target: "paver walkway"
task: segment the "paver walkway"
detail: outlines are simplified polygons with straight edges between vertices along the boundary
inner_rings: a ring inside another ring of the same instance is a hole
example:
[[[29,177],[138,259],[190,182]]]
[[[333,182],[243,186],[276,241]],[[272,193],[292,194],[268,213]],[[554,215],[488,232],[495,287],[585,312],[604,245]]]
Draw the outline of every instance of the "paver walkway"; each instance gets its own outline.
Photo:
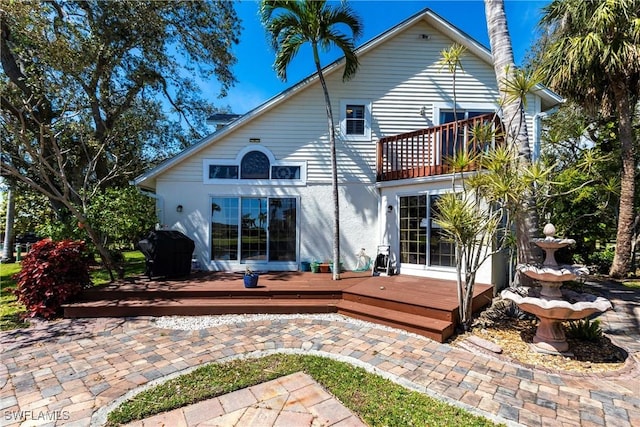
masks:
[[[128,424],[127,427],[190,427],[194,426],[201,427],[209,426],[226,427],[242,426],[263,427],[301,427],[305,426],[316,427],[326,426],[339,427],[367,427],[362,421],[322,388],[313,378],[303,373],[296,373],[284,377],[181,408]]]
[[[327,321],[310,318],[265,320],[224,325],[197,331],[163,330],[156,327],[151,319],[76,319],[44,323],[28,329],[0,333],[2,352],[0,371],[2,426],[57,425],[78,426],[99,425],[108,410],[126,395],[143,386],[200,365],[246,355],[257,355],[286,351],[324,355],[348,361],[392,379],[404,385],[454,403],[480,414],[511,425],[578,426],[640,426],[640,374],[637,366],[640,355],[640,302],[638,293],[622,291],[609,294],[616,310],[602,316],[603,326],[612,339],[630,352],[628,367],[611,374],[570,375],[521,366],[433,341],[422,337],[358,322]]]

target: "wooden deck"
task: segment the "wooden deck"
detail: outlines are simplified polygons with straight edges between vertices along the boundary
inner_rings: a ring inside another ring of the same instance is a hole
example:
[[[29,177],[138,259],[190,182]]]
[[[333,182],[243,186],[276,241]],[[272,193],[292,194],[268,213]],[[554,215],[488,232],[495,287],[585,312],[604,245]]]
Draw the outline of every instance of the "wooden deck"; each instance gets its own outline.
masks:
[[[455,282],[410,276],[373,277],[368,273],[343,272],[341,281],[331,281],[331,274],[317,274],[297,272],[274,272],[260,275],[257,288],[244,288],[242,274],[224,273],[200,273],[183,280],[151,280],[141,277],[119,283],[96,287],[85,291],[78,301],[64,306],[64,317],[105,317],[276,313],[282,314],[305,313],[339,313],[356,318],[403,329],[427,336],[441,343],[452,335],[458,322],[458,309]],[[477,284],[474,299],[474,311],[490,303],[492,296],[492,286]]]

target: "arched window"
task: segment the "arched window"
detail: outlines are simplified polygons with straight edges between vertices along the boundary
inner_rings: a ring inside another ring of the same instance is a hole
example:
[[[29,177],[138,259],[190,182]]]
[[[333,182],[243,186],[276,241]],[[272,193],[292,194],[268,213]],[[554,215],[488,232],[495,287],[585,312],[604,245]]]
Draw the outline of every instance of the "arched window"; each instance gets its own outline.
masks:
[[[241,179],[269,179],[270,175],[270,161],[266,154],[259,151],[250,151],[242,158],[241,165]]]

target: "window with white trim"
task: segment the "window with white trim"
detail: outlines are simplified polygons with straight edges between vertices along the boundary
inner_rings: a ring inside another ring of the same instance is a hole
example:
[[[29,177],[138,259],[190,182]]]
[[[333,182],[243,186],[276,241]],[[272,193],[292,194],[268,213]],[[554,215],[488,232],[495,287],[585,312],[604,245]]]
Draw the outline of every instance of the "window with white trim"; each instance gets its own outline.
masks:
[[[366,100],[346,100],[341,100],[340,107],[340,131],[344,139],[349,140],[371,140],[371,102]]]
[[[262,147],[248,147],[241,151],[235,160],[227,160],[203,159],[203,183],[208,184],[220,184],[235,181],[253,181],[262,185],[276,185],[280,184],[295,185],[304,185],[306,181],[306,162],[299,162],[277,161],[268,149]]]
[[[218,261],[239,261],[243,263],[249,263],[257,261],[278,262],[293,262],[297,261],[298,233],[297,218],[299,214],[299,200],[294,197],[248,197],[215,196],[211,197],[211,260]]]

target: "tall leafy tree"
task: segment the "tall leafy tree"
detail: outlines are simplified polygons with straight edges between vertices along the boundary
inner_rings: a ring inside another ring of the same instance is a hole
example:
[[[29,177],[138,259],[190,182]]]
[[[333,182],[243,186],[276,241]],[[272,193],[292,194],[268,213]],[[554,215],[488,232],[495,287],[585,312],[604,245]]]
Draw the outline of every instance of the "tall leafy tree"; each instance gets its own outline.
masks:
[[[538,206],[541,218],[549,215],[560,234],[573,237],[577,242],[572,251],[574,260],[566,260],[595,266],[601,259],[607,243],[615,239],[616,229],[616,213],[618,204],[620,164],[614,122],[597,123],[592,121],[583,109],[573,103],[569,102],[562,105],[557,112],[545,119],[543,123],[541,161],[553,168],[551,179],[554,184],[554,191],[547,194]],[[568,252],[560,251],[557,255],[561,258]],[[611,265],[610,261],[604,272],[608,272]]]
[[[571,99],[595,115],[614,117],[618,123],[617,130],[621,157],[620,192],[615,254],[609,275],[619,278],[626,276],[630,272],[634,221],[635,187],[637,170],[636,143],[632,122],[638,105],[640,90],[640,0],[593,1],[571,0],[555,0],[545,7],[541,24],[549,34],[550,43],[543,55],[542,68],[551,87]]]
[[[339,194],[338,185],[335,128],[330,97],[320,60],[320,50],[326,51],[333,46],[341,50],[344,55],[343,81],[347,81],[355,75],[358,67],[358,62],[355,52],[354,40],[361,36],[362,29],[361,20],[345,2],[333,7],[325,1],[296,1],[276,0],[274,1],[262,1],[260,10],[262,21],[271,36],[271,41],[276,54],[274,66],[277,74],[282,80],[286,80],[288,66],[303,44],[309,43],[312,48],[314,63],[324,95],[330,144],[332,184],[334,211],[333,255],[334,265],[338,267],[340,259]],[[333,268],[333,280],[340,279],[339,268]],[[341,31],[341,27],[347,27],[353,36],[349,37]]]
[[[213,111],[213,106],[200,98],[194,75],[203,79],[218,78],[222,96],[234,82],[231,67],[236,61],[230,50],[241,30],[232,3],[223,1],[51,1],[2,2],[0,6],[0,124],[4,138],[1,155],[3,173],[7,173],[48,197],[58,214],[75,216],[100,252],[107,266],[111,267],[108,253],[101,245],[99,235],[86,220],[93,195],[110,185],[123,185],[142,170],[157,153],[168,155],[190,143],[204,131],[206,116]]]
[[[503,122],[505,126],[505,141],[514,146],[514,153],[523,167],[531,166],[531,152],[524,112],[524,105],[526,93],[530,90],[534,80],[525,78],[524,74],[516,69],[514,59],[510,35],[508,29],[503,0],[484,0],[488,31],[497,83],[500,95]],[[514,218],[518,261],[522,263],[530,262],[534,256],[530,242],[537,228],[537,220],[530,198],[523,198],[523,204],[517,212]]]

